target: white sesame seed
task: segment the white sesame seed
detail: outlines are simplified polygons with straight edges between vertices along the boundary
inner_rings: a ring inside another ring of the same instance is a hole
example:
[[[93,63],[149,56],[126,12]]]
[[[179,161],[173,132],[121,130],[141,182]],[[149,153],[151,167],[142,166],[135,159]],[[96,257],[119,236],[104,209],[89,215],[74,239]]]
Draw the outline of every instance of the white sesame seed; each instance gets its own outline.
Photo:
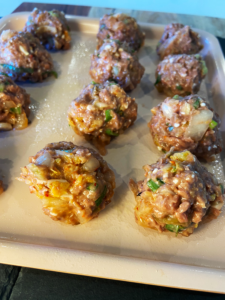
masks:
[[[195,176],[195,174],[192,174],[192,178],[196,177]]]
[[[160,152],[162,150],[162,148],[158,146],[159,147],[157,147]]]
[[[179,127],[181,125],[178,123],[174,123],[174,127]]]
[[[209,146],[208,149],[209,152],[211,150],[211,146]]]
[[[158,169],[155,168],[152,173],[154,174],[157,173]]]
[[[213,148],[217,148],[217,145],[213,145]]]
[[[203,103],[200,104],[202,107],[207,105],[203,102]]]

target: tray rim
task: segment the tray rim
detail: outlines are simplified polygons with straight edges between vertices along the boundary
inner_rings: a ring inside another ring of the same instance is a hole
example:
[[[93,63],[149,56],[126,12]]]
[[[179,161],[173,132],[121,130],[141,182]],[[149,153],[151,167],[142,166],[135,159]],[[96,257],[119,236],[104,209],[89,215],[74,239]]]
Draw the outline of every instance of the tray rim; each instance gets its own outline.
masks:
[[[0,263],[59,272],[75,274],[109,279],[126,281],[168,287],[218,293],[225,293],[225,288],[224,284],[225,276],[225,269],[220,269],[172,263],[125,256],[100,253],[88,251],[38,245],[0,239]],[[222,59],[224,63],[219,65],[219,70],[225,77],[225,64],[222,51],[218,41],[215,36],[203,30],[196,30],[204,35],[205,32],[213,41],[217,49],[220,60]],[[92,18],[80,16],[66,15],[69,20],[74,20],[85,25],[85,21],[89,25],[94,23],[97,27],[99,18]],[[0,21],[0,30],[2,30],[2,24],[15,18],[27,15],[31,12],[19,12],[3,17]],[[149,28],[154,27],[155,29],[164,27],[165,25],[139,22],[142,28]],[[199,273],[201,273],[201,278],[199,281]],[[174,278],[176,278],[176,283],[174,283]]]

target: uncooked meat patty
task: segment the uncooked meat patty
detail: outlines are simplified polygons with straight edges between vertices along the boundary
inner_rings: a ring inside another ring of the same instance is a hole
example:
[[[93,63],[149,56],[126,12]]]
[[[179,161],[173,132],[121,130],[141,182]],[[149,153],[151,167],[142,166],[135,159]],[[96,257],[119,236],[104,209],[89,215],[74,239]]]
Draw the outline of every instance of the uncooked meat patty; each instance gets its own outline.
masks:
[[[133,90],[137,85],[140,81],[144,73],[144,68],[139,62],[137,54],[130,48],[126,42],[122,43],[118,40],[105,40],[104,43],[98,51],[96,49],[95,53],[91,57],[91,67],[89,72],[94,81],[99,83],[103,83],[108,80],[113,80],[119,84],[124,90],[128,92]]]
[[[52,75],[57,76],[56,72],[54,72],[52,59],[49,53],[44,48],[40,43],[40,41],[36,38],[29,32],[19,32],[12,30],[6,30],[1,33],[0,39],[0,74],[6,74],[14,80],[20,81],[24,81],[28,80],[32,82],[36,82],[41,81]]]
[[[109,168],[107,164],[98,153],[91,149],[75,145],[69,142],[61,142],[49,144],[35,155],[29,158],[29,164],[21,169],[22,171],[18,180],[22,181],[30,186],[30,192],[35,194],[41,199],[44,213],[54,220],[63,222],[69,224],[75,225],[84,223],[98,216],[99,212],[105,208],[105,206],[109,204],[114,193],[115,183],[115,177],[113,172]]]
[[[105,146],[110,143],[111,139],[122,133],[133,124],[137,116],[137,105],[134,98],[129,97],[119,85],[114,82],[107,81],[103,84],[98,84],[94,82],[86,86],[75,100],[73,100],[69,108],[68,115],[68,120],[70,125],[78,135],[84,135],[86,139],[92,142],[102,155],[106,154]]]
[[[217,218],[221,211],[223,204],[223,186],[218,183],[214,175],[208,172],[206,168],[202,166],[195,156],[186,150],[182,152],[169,152],[158,160],[158,162],[151,165],[146,165],[142,168],[145,170],[145,179],[140,181],[136,184],[131,178],[130,183],[130,187],[134,194],[136,200],[135,215],[135,219],[139,225],[157,230],[160,232],[169,231],[188,236],[196,229],[201,222],[208,221]]]
[[[199,54],[195,55],[189,55],[184,54],[180,55],[171,55],[164,58],[164,60],[159,63],[156,70],[156,80],[155,85],[158,91],[164,93],[169,96],[179,95],[183,96],[198,93],[202,81],[205,77],[207,73],[207,68],[205,62]]]
[[[97,48],[99,49],[103,44],[105,39],[114,39],[118,40],[122,42],[127,42],[133,50],[137,50],[144,44],[145,34],[141,30],[135,19],[125,14],[105,14],[100,20],[99,31],[97,35]]]
[[[167,98],[160,104],[152,109],[151,111],[153,115],[148,125],[155,144],[158,146],[159,150],[165,151],[169,151],[171,147],[174,147],[176,151],[179,151],[187,149],[193,153],[198,157],[207,160],[213,160],[214,155],[222,151],[222,140],[220,135],[219,128],[221,122],[219,117],[204,99],[197,95],[191,95],[183,98],[177,95],[172,98]]]
[[[69,32],[69,27],[66,19],[64,13],[57,10],[47,11],[42,11],[36,8],[35,8],[29,16],[24,28],[24,32],[29,32],[40,40],[41,44],[45,46],[49,50],[53,49],[54,50],[59,50],[61,49],[66,50],[70,48],[70,42],[71,40]]]
[[[182,24],[177,23],[173,23],[166,26],[163,34],[157,46],[157,52],[161,59],[162,59],[166,56],[172,54],[194,54],[199,52],[203,47],[200,40],[198,33],[194,32],[189,26],[185,26]]]

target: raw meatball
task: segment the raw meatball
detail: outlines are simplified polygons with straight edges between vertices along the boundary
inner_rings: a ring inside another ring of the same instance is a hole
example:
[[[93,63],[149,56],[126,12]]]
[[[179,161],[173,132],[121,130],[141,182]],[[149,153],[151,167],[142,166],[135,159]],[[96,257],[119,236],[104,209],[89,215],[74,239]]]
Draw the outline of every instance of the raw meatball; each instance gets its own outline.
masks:
[[[153,115],[148,125],[149,125],[150,131],[153,137],[154,143],[158,146],[159,150],[165,151],[169,151],[171,147],[175,147],[175,151],[181,151],[186,149],[190,151],[200,158],[207,160],[213,160],[215,154],[222,152],[222,140],[220,135],[219,128],[221,122],[219,117],[205,100],[197,95],[191,95],[183,98],[176,95],[172,98],[167,98],[160,104],[156,107],[152,108]]]
[[[14,83],[13,80],[6,76],[0,75],[0,130],[7,130],[16,129],[18,130],[26,128],[28,125],[28,117],[30,113],[29,105],[30,103],[30,98],[29,94],[27,94],[25,90]]]
[[[193,31],[189,26],[185,26],[182,24],[177,23],[173,23],[166,26],[163,34],[157,46],[157,53],[160,57],[162,59],[166,56],[172,54],[194,54],[199,52],[203,47],[202,43],[201,45],[199,34]]]
[[[184,54],[182,55],[175,55],[167,56],[163,61],[158,64],[156,71],[156,80],[155,85],[158,91],[164,93],[169,96],[179,95],[183,96],[192,94],[196,94],[200,88],[201,82],[205,77],[207,73],[207,68],[205,62],[199,54],[193,56]]]
[[[30,186],[30,192],[35,194],[41,199],[44,213],[54,220],[58,220],[68,224],[76,225],[84,223],[98,216],[99,212],[105,208],[105,206],[109,204],[114,193],[115,183],[115,178],[114,174],[109,168],[107,164],[98,153],[91,149],[75,145],[69,142],[61,142],[49,144],[35,155],[29,158],[29,164],[23,168],[21,168],[22,172],[18,180],[23,181]]]
[[[193,154],[186,150],[184,151],[175,153],[171,152],[159,159],[157,163],[150,165],[146,165],[142,168],[145,170],[145,179],[136,184],[131,178],[130,183],[130,187],[134,194],[136,200],[135,215],[135,219],[139,225],[157,230],[160,232],[166,231],[170,231],[187,236],[193,233],[194,229],[198,227],[199,223],[203,221],[209,221],[218,217],[221,211],[223,204],[223,186],[218,183],[216,178],[204,167],[200,163]]]
[[[57,10],[47,11],[42,11],[36,8],[35,8],[28,18],[28,20],[24,27],[24,31],[29,32],[40,40],[41,44],[42,44],[49,50],[54,49],[52,50],[57,50],[61,49],[66,50],[70,48],[70,43],[71,39],[69,33],[69,27],[66,19],[64,13]]]
[[[137,54],[129,47],[127,43],[122,43],[118,40],[105,40],[104,44],[102,45],[100,49],[93,54],[91,58],[91,67],[89,72],[94,81],[99,83],[103,83],[108,80],[113,80],[119,84],[125,91],[132,91],[137,85],[140,81],[144,73],[144,67],[139,63]]]
[[[44,48],[40,43],[40,41],[31,34],[27,32],[19,32],[12,30],[3,31],[0,37],[0,74],[9,75],[13,80],[24,81],[28,80],[34,82],[41,81],[51,75],[57,76],[56,72],[53,71],[53,63],[50,55]]]
[[[108,81],[103,84],[97,84],[93,82],[85,87],[77,98],[73,100],[69,108],[68,115],[68,119],[70,126],[72,126],[76,133],[80,135],[84,135],[86,139],[92,142],[102,155],[106,154],[105,145],[109,144],[112,138],[120,134],[134,123],[137,117],[137,105],[134,98],[129,97],[119,85],[113,82]]]
[[[116,39],[122,42],[127,42],[133,50],[137,50],[144,44],[145,34],[141,30],[135,19],[131,17],[124,14],[105,14],[100,20],[100,24],[99,31],[97,35],[97,50],[101,47],[105,39]]]

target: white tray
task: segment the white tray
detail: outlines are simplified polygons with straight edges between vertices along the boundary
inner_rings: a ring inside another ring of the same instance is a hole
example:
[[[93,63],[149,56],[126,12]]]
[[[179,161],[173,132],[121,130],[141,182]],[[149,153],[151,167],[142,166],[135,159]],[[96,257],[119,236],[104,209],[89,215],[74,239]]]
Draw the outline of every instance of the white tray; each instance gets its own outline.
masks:
[[[163,25],[142,24],[146,37],[145,47],[139,52],[140,62],[147,68],[141,83],[131,94],[138,100],[138,118],[133,127],[113,141],[108,147],[108,154],[104,157],[115,172],[117,188],[111,204],[97,218],[84,225],[72,226],[53,221],[42,212],[40,199],[29,193],[28,186],[13,179],[20,174],[20,167],[28,164],[28,157],[34,154],[48,143],[64,140],[91,146],[72,131],[67,122],[67,110],[70,103],[79,93],[83,86],[91,81],[88,74],[90,63],[90,55],[95,49],[95,38],[98,28],[98,20],[71,16],[67,16],[72,30],[72,46],[70,50],[53,53],[53,59],[59,76],[57,80],[52,77],[42,83],[35,84],[27,83],[20,84],[31,94],[32,104],[32,124],[24,131],[13,131],[0,134],[0,166],[1,174],[5,174],[4,182],[8,184],[8,188],[0,197],[0,262],[10,264],[56,271],[173,287],[225,293],[225,257],[224,253],[225,243],[225,216],[224,211],[218,219],[201,227],[189,238],[176,237],[172,234],[160,234],[152,230],[139,227],[135,222],[133,211],[135,200],[128,186],[129,178],[140,179],[144,177],[143,165],[155,162],[161,155],[152,142],[147,124],[150,118],[150,108],[156,105],[166,97],[156,91],[153,84],[155,80],[154,74],[158,59],[154,48],[163,31]],[[210,72],[201,87],[200,95],[205,96],[219,113],[222,120],[221,128],[223,136],[225,131],[225,65],[223,56],[217,39],[207,32],[200,31],[204,45],[203,54]],[[0,31],[8,28],[22,30],[29,13],[18,13],[0,19]],[[218,155],[218,160],[207,167],[224,183],[222,163]]]

